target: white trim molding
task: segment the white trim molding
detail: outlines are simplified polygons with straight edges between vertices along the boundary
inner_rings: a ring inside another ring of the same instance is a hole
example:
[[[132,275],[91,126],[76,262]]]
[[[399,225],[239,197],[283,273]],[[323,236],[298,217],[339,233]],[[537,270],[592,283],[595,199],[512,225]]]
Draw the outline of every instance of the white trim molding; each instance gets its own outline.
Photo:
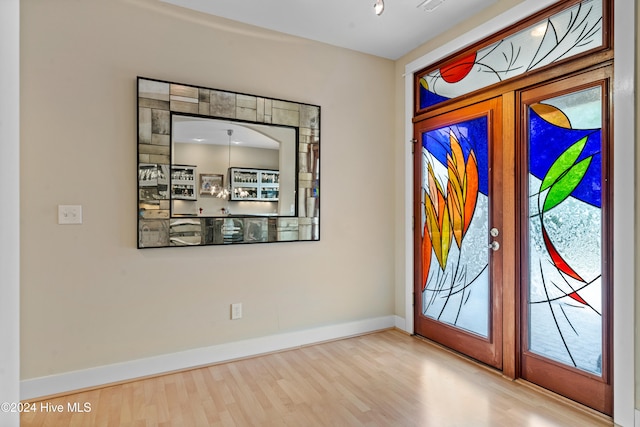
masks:
[[[395,323],[395,328],[396,328],[403,331],[408,332],[413,335],[413,332],[407,330],[406,319],[396,315],[395,317],[394,315]]]
[[[20,133],[19,128],[20,95],[19,91],[20,83],[20,4],[19,0],[0,0],[0,57],[2,61],[0,68],[0,141],[0,180],[3,184],[3,200],[0,214],[0,290],[0,402],[17,402],[19,398],[20,344],[20,225],[20,217],[19,172]],[[0,411],[0,425],[14,427],[20,425],[19,413],[9,413]]]
[[[614,38],[615,54],[613,100],[614,104],[613,179],[613,247],[613,307],[613,374],[614,398],[613,419],[616,424],[622,426],[633,426],[635,414],[635,384],[637,377],[635,366],[636,353],[635,348],[635,281],[635,238],[636,194],[636,133],[635,126],[636,58],[637,44],[636,37],[628,37],[636,32],[636,1],[614,0]]]
[[[235,360],[280,351],[288,350],[327,341],[335,340],[393,328],[396,322],[396,316],[391,315],[351,322],[261,337],[162,355],[92,368],[21,381],[21,400],[29,400],[117,383]]]
[[[635,87],[636,39],[628,36],[636,33],[635,2],[627,0],[614,0],[614,44],[615,48],[614,91],[615,106],[614,115],[614,195],[614,232],[614,246],[613,273],[615,284],[613,288],[613,324],[614,408],[613,419],[616,425],[627,427],[640,426],[635,407],[635,323],[635,239],[628,236],[635,236],[635,143]],[[413,85],[414,73],[443,58],[528,17],[560,0],[526,0],[513,8],[458,38],[405,65],[405,135],[407,139],[413,138]],[[405,234],[406,261],[405,266],[405,299],[407,328],[413,331],[413,268],[412,231],[409,227]],[[405,150],[405,222],[410,224],[412,213],[412,153],[407,143]],[[634,197],[620,197],[626,194]]]

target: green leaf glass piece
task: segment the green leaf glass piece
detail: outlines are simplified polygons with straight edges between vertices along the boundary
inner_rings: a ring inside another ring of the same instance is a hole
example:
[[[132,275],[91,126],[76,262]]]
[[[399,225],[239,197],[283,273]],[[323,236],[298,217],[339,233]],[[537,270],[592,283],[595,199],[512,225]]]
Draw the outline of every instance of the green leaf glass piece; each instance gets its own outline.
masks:
[[[567,198],[575,189],[579,184],[586,173],[593,156],[589,156],[573,166],[561,177],[553,183],[544,201],[543,212],[546,212],[559,204]]]
[[[541,192],[552,186],[575,162],[586,145],[587,137],[584,137],[572,145],[560,155],[552,165],[546,174],[541,184],[540,191]]]

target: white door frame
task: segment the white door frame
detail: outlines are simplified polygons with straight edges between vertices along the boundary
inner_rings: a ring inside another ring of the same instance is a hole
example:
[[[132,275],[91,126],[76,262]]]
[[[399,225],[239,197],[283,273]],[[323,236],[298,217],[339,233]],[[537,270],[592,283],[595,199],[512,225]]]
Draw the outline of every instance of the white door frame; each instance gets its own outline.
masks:
[[[1,60],[0,73],[0,179],[2,185],[2,208],[0,212],[0,382],[0,402],[19,403],[20,342],[19,313],[20,228],[19,205],[19,86],[19,44],[20,0],[0,0],[0,56]],[[0,410],[0,424],[4,426],[18,426],[20,413],[16,412],[12,413]]]
[[[635,239],[628,236],[635,236],[634,218],[635,214],[635,102],[634,98],[635,82],[635,38],[628,35],[635,34],[635,2],[624,0],[614,0],[614,36],[615,56],[614,79],[614,184],[613,193],[619,197],[614,197],[614,249],[613,272],[615,283],[613,301],[615,309],[613,315],[614,329],[613,333],[614,373],[614,404],[613,419],[616,425],[634,427],[635,403],[635,290],[635,276],[634,272],[635,256]],[[458,38],[405,65],[405,137],[407,141],[413,138],[413,109],[414,73],[425,67],[442,59],[450,54],[466,47],[557,2],[559,0],[526,0],[513,8]],[[405,331],[414,333],[413,308],[413,232],[410,226],[405,226]],[[407,142],[404,154],[405,183],[404,224],[411,225],[413,212],[413,171],[411,147]],[[632,194],[634,197],[620,197],[624,194]]]

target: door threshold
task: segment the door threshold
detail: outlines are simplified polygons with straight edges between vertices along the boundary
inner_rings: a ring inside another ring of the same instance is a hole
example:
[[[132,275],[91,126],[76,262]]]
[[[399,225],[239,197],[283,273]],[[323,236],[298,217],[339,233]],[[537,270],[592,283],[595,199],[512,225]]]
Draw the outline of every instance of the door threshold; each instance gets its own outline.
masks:
[[[518,378],[513,381],[538,392],[582,412],[592,417],[601,421],[609,421],[613,426],[613,421],[612,417],[594,409],[572,400],[566,397],[521,378]]]

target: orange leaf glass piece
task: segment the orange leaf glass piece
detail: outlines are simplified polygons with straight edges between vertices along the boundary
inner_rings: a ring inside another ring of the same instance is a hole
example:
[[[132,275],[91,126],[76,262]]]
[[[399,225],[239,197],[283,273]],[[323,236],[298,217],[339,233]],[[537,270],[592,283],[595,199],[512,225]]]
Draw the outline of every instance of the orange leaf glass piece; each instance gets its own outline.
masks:
[[[430,163],[428,166],[428,180],[429,194],[431,197],[436,211],[440,210],[438,193],[440,195],[443,191],[439,183],[435,177],[435,174]]]
[[[446,262],[452,238],[450,217],[448,212],[447,203],[442,188],[435,178],[433,171],[430,166],[428,169],[429,175],[429,187],[431,192],[435,188],[435,192],[425,194],[425,208],[426,224],[433,248],[435,254],[441,268],[444,270],[446,266]]]
[[[436,258],[438,261],[441,268],[444,269],[445,264],[443,263],[442,248],[440,226],[434,204],[430,195],[425,193],[425,209],[426,219],[425,226],[428,231]]]
[[[451,225],[453,229],[453,234],[457,245],[460,249],[463,236],[463,219],[462,214],[461,197],[458,197],[457,191],[453,189],[454,185],[452,180],[450,178],[448,188],[447,206],[451,219]]]
[[[474,213],[478,195],[478,191],[479,185],[477,160],[474,152],[470,150],[465,170],[465,180],[464,184],[465,189],[464,212],[464,217],[463,234],[465,234],[468,229]]]
[[[460,180],[463,175],[465,171],[464,162],[464,157],[461,145],[460,145],[459,141],[453,132],[454,131],[450,131],[449,136],[450,145],[452,154],[452,158],[455,166],[455,170],[456,174]]]
[[[428,231],[427,223],[426,222],[423,230],[422,247],[422,289],[426,288],[426,282],[428,274],[430,269],[432,253],[432,243]]]
[[[443,213],[441,232],[442,256],[442,266],[443,270],[445,269],[447,262],[448,255],[453,235],[452,234],[452,229],[448,209],[445,209]]]

